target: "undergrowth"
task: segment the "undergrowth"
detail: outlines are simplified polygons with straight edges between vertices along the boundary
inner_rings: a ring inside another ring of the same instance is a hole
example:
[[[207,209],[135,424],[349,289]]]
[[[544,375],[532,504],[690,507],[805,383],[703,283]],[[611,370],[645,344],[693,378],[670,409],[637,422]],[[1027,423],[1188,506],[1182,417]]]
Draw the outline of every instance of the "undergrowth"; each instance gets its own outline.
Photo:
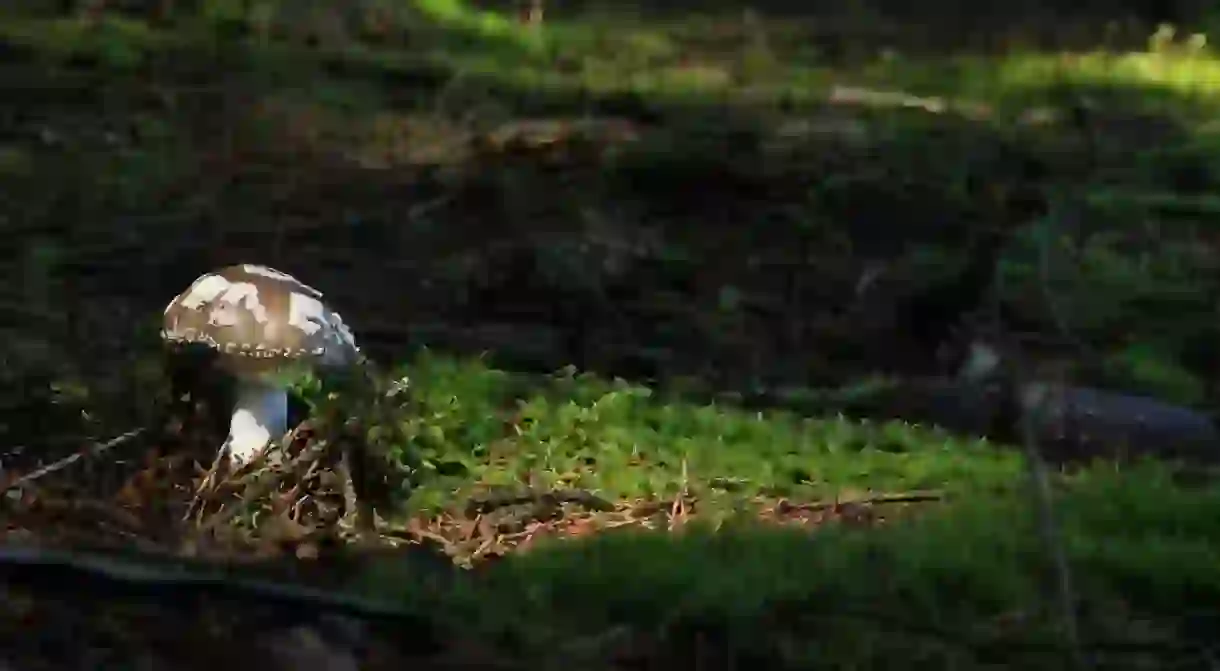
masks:
[[[1069,669],[1077,652],[1104,668],[1200,668],[1215,648],[1207,632],[1217,619],[1220,489],[1204,474],[1152,462],[1086,465],[1054,476],[1063,543],[1077,584],[1073,594],[1083,649],[1071,650],[1060,626],[1048,558],[1016,450],[909,425],[801,418],[779,411],[760,413],[659,398],[649,388],[565,371],[550,377],[514,375],[479,362],[425,354],[394,373],[415,400],[405,407],[399,434],[384,432],[379,441],[421,468],[404,525],[476,570],[443,594],[417,586],[424,575],[391,559],[368,561],[346,587],[393,601],[484,642],[508,667],[529,667],[541,659],[602,669],[636,664],[723,668],[755,663],[777,668],[1021,668],[1030,665]],[[517,493],[530,508],[506,525],[492,507],[471,504],[498,488]],[[555,493],[586,488],[607,506],[569,507],[557,499],[540,507],[529,492]]]
[[[948,496],[963,490],[982,491],[1012,487],[1020,472],[1018,455],[980,440],[898,422],[860,422],[841,418],[805,418],[785,411],[751,412],[728,405],[722,407],[656,399],[648,387],[568,372],[546,377],[517,375],[489,368],[479,360],[459,360],[425,354],[399,372],[408,383],[410,401],[399,409],[398,427],[383,423],[369,429],[368,441],[417,470],[409,508],[428,513],[473,489],[535,487],[544,490],[566,487],[586,490],[613,501],[670,499],[687,493],[709,503],[720,494],[734,500],[789,498],[810,501],[866,497],[871,493],[936,491]]]
[[[888,346],[842,315],[853,290],[879,270],[883,285],[921,285],[958,262],[965,230],[980,225],[1026,224],[1001,263],[1006,299],[1023,322],[1044,333],[1067,329],[1096,349],[1105,371],[1075,371],[1090,381],[1204,405],[1212,392],[1198,374],[1213,336],[1213,269],[1206,223],[1217,208],[1206,195],[1216,185],[1211,48],[1190,34],[1163,33],[1131,50],[1058,51],[1014,48],[1003,54],[890,54],[871,46],[861,62],[797,53],[791,25],[747,16],[705,18],[728,37],[702,46],[703,32],[680,24],[570,16],[532,27],[459,3],[407,4],[397,37],[380,42],[354,32],[347,43],[309,47],[276,32],[228,35],[198,16],[165,27],[105,12],[95,19],[7,16],[0,33],[20,60],[5,74],[30,110],[13,118],[0,172],[28,197],[12,208],[10,228],[24,232],[12,258],[17,300],[61,304],[86,288],[71,286],[73,268],[87,268],[122,286],[133,310],[151,309],[206,245],[227,263],[252,254],[307,275],[347,305],[346,288],[377,280],[415,286],[417,301],[345,307],[357,322],[371,324],[390,312],[387,339],[478,350],[552,370],[565,364],[727,378],[730,385],[842,377]],[[1076,212],[1073,238],[1044,248],[1047,226],[995,196],[1031,180]],[[562,319],[589,325],[583,352],[554,341],[566,337],[513,303],[578,302]],[[430,325],[456,315],[498,323],[493,342]],[[396,248],[393,263],[354,268],[339,248]],[[156,279],[136,289],[115,276],[137,255]],[[503,276],[522,254],[538,257],[539,277]],[[1069,121],[1080,99],[1091,111],[1092,144]],[[80,94],[104,112],[81,119],[66,101]],[[80,220],[62,209],[81,193],[90,216]],[[513,46],[516,42],[554,44],[540,51]],[[1054,289],[1053,311],[1042,293]]]
[[[1038,352],[1037,369],[1205,408],[1216,399],[1216,242],[1216,58],[1202,34],[1161,30],[1144,43],[995,53],[891,43],[869,16],[853,24],[867,36],[810,37],[797,22],[752,12],[650,20],[558,10],[536,24],[459,2],[353,3],[362,13],[335,18],[322,4],[296,15],[270,3],[204,3],[206,11],[156,23],[128,10],[58,18],[3,9],[1,81],[16,93],[0,139],[4,249],[0,296],[4,381],[20,397],[5,403],[0,438],[36,456],[76,448],[150,418],[154,321],[165,300],[210,264],[267,261],[321,287],[373,352],[396,363],[419,343],[466,354],[491,350],[490,360],[424,353],[393,372],[406,390],[361,436],[404,478],[380,522],[397,545],[440,545],[449,560],[472,568],[447,591],[425,590],[397,555],[330,579],[418,610],[480,646],[476,661],[525,668],[571,663],[596,668],[982,668],[1069,665],[1018,450],[940,429],[691,400],[672,391],[679,378],[716,376],[731,387],[856,382],[871,375],[909,329],[900,323],[861,336],[895,286],[927,285],[960,260],[954,242],[983,224],[1021,227],[1000,263],[1002,298],[1024,328],[1074,343]],[[1086,655],[1101,668],[1203,668],[1213,658],[1220,496],[1208,478],[1159,465],[1092,464],[1054,477]],[[634,382],[585,372],[537,376],[503,370],[502,359],[549,371],[579,359],[581,370],[630,366]],[[259,510],[319,498],[312,463]],[[110,539],[172,547],[140,521]],[[155,496],[188,495],[201,469],[189,465],[185,485],[166,475]],[[357,417],[309,382],[297,390],[317,407]],[[1007,196],[1032,185],[1052,213],[1031,210]],[[67,526],[58,508],[43,521],[49,533]],[[123,499],[114,518],[128,521],[138,507]],[[901,362],[923,367],[926,351]]]
[[[502,561],[433,612],[502,645],[508,657],[528,661],[542,656],[604,669],[641,660],[687,666],[706,660],[717,669],[751,662],[781,668],[1023,668],[1029,665],[1072,668],[1047,590],[1047,568],[1032,513],[1024,495],[966,497],[951,508],[876,530],[823,527],[815,534],[739,521],[715,527],[695,521],[676,532],[620,530],[581,540],[549,540]],[[1220,588],[1214,565],[1220,551],[1214,486],[1202,490],[1175,485],[1160,467],[1148,466],[1121,473],[1093,472],[1060,498],[1067,552],[1078,580],[1078,606],[1087,658],[1105,668],[1200,668],[1212,645],[1206,633],[1218,615],[1213,604]],[[387,564],[372,568],[357,588],[380,594],[395,592],[407,603],[421,604],[411,589],[412,577]]]

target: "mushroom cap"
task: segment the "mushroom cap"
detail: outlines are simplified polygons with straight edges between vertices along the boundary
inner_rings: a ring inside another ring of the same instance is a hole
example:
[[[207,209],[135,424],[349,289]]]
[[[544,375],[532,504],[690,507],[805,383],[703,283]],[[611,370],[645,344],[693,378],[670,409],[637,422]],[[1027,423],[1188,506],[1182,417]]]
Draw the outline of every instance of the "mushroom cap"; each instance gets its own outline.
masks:
[[[340,316],[322,302],[322,293],[287,274],[262,265],[240,264],[222,268],[201,276],[165,307],[161,337],[170,346],[205,346],[216,353],[216,364],[239,379],[279,383],[287,376],[293,376],[319,368],[335,368],[355,364],[361,356],[352,333]]]

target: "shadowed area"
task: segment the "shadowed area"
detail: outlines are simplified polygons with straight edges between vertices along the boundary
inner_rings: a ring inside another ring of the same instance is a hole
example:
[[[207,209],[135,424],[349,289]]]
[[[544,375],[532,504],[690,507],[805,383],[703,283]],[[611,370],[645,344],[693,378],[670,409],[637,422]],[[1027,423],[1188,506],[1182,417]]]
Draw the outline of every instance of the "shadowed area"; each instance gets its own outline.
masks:
[[[178,668],[254,661],[269,668],[537,668],[555,659],[587,668],[980,668],[1011,667],[1202,668],[1214,654],[1215,492],[1220,362],[1220,239],[1215,234],[1220,63],[1207,40],[1217,17],[1200,2],[1020,2],[986,11],[959,3],[644,3],[357,0],[270,2],[29,2],[0,12],[0,252],[0,462],[4,496],[2,662],[18,668]],[[372,359],[370,367],[291,379],[288,434],[240,465],[218,458],[241,386],[214,356],[162,346],[163,309],[204,273],[260,263],[317,288]]]

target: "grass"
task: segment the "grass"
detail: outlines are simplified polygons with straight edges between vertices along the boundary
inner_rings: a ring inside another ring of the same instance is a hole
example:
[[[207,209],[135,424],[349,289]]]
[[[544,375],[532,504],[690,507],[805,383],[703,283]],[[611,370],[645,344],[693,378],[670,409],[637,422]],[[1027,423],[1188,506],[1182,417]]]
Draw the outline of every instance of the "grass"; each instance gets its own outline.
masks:
[[[438,620],[462,623],[462,630],[499,643],[501,653],[526,665],[541,657],[613,669],[613,660],[690,665],[700,658],[725,665],[763,663],[784,668],[890,668],[909,665],[971,669],[1036,664],[1069,669],[1042,546],[1025,496],[973,496],[949,508],[909,521],[867,531],[823,526],[817,533],[738,522],[714,530],[695,521],[680,532],[624,531],[578,540],[550,540],[498,563],[439,605],[428,602]],[[1200,663],[1209,644],[1199,635],[1216,616],[1213,605],[1217,590],[1216,489],[1182,489],[1155,466],[1120,474],[1098,472],[1085,477],[1059,500],[1067,550],[1075,574],[1082,635],[1089,657],[1107,668],[1166,668]],[[366,575],[363,589],[385,596],[397,589],[403,602],[420,605],[407,574],[397,581],[389,564]]]
[[[1017,450],[907,425],[813,419],[660,398],[645,387],[567,372],[540,379],[488,369],[482,362],[425,354],[396,373],[409,379],[418,403],[407,410],[405,433],[438,471],[459,461],[461,474],[425,477],[410,503],[413,529],[425,526],[479,568],[447,590],[419,590],[420,575],[393,559],[371,562],[347,584],[352,590],[396,602],[489,647],[478,652],[510,668],[531,668],[542,659],[601,668],[648,664],[846,669],[918,666],[967,669],[1033,665],[1072,669],[1049,562]],[[1170,668],[1200,664],[1212,646],[1205,632],[1218,615],[1213,604],[1220,591],[1220,491],[1210,479],[1189,478],[1159,462],[1120,465],[1102,462],[1056,475],[1056,512],[1071,568],[1083,648],[1090,661],[1108,668]],[[470,496],[495,488],[585,489],[613,504],[605,510],[553,510],[501,528],[493,513],[469,509]],[[886,506],[884,494],[931,493],[903,508]]]
[[[621,247],[697,287],[636,320],[647,346],[681,352],[694,333],[712,348],[691,354],[702,372],[762,356],[804,384],[836,353],[820,340],[783,352],[768,339],[826,293],[850,293],[861,269],[832,270],[845,259],[863,262],[891,237],[914,282],[951,262],[953,256],[918,235],[1009,214],[964,185],[970,178],[1004,187],[1021,168],[996,146],[1043,158],[1080,154],[1079,139],[1063,123],[1026,123],[1023,114],[1083,94],[1096,100],[1102,141],[1093,173],[1056,175],[1052,184],[1082,196],[1081,227],[1098,230],[1085,244],[1062,246],[1074,271],[1047,280],[1037,258],[1046,229],[1031,225],[1002,264],[1009,297],[1045,328],[1042,288],[1048,281],[1075,331],[1101,353],[1113,385],[1202,406],[1210,401],[1207,372],[1182,362],[1214,331],[1214,210],[1218,59],[1204,43],[1160,38],[1141,48],[934,53],[862,39],[816,52],[794,24],[756,14],[657,20],[562,14],[532,28],[457,1],[404,4],[394,32],[306,48],[292,28],[220,40],[216,27],[237,17],[190,18],[172,30],[112,15],[99,22],[22,17],[0,22],[0,38],[26,56],[0,71],[28,91],[20,102],[38,128],[21,126],[0,144],[0,176],[13,181],[0,229],[17,240],[0,311],[29,303],[62,315],[73,296],[96,287],[114,313],[153,314],[170,294],[157,283],[188,281],[207,263],[241,254],[290,259],[306,280],[324,287],[361,335],[390,331],[394,361],[421,322],[458,313],[469,286],[495,283],[493,241],[581,227],[547,248],[560,286],[612,286]],[[777,668],[980,668],[1069,665],[1019,451],[928,427],[816,417],[683,399],[662,388],[574,373],[540,376],[506,372],[483,360],[426,353],[396,372],[410,379],[411,401],[367,436],[414,473],[410,498],[390,522],[479,566],[451,592],[423,594],[400,561],[372,562],[349,580],[353,589],[398,599],[480,642],[500,665],[539,668],[547,659],[596,668],[773,666]],[[1084,644],[1104,668],[1202,668],[1220,580],[1220,489],[1187,483],[1165,466],[1100,464],[1055,476],[1065,546],[1074,571]],[[606,117],[625,117],[635,138],[594,161],[571,160],[548,172],[547,156],[471,149],[471,142],[518,123]],[[91,434],[104,433],[136,394],[121,386],[38,423],[35,410],[4,419],[5,441],[25,443],[78,421]],[[504,491],[536,494],[504,515],[469,503]],[[106,358],[62,344],[47,366],[80,367]],[[836,102],[835,87],[903,92],[854,104]],[[786,301],[784,320],[754,323],[765,299]],[[561,489],[586,492],[594,501],[538,500]],[[59,320],[26,329],[50,340]],[[90,333],[119,329],[109,312]],[[193,256],[180,250],[203,239],[210,250]],[[216,122],[213,112],[224,102],[238,111]],[[35,369],[32,354],[8,358]],[[795,280],[776,269],[808,268]],[[620,336],[591,332],[597,345]]]
[[[398,439],[387,439],[390,450],[417,451],[426,458],[425,470],[446,475],[430,477],[414,494],[414,503],[426,509],[452,495],[455,486],[497,486],[574,487],[617,501],[668,499],[688,493],[708,502],[717,495],[730,495],[737,500],[786,498],[819,501],[889,492],[939,491],[948,496],[964,490],[1010,489],[1021,473],[1017,456],[977,441],[953,437],[944,432],[897,423],[862,424],[841,418],[809,419],[782,412],[749,412],[733,408],[655,400],[647,387],[600,382],[594,378],[559,376],[524,387],[509,374],[485,368],[477,360],[465,363],[427,355],[406,370],[418,397],[406,414]]]
[[[502,88],[527,87],[553,92],[628,93],[656,98],[655,103],[718,97],[730,102],[807,105],[822,102],[831,86],[848,82],[1011,109],[1058,100],[1065,85],[1116,90],[1135,88],[1153,96],[1152,105],[1181,107],[1184,98],[1202,107],[1201,113],[1215,108],[1217,62],[1208,44],[1189,35],[1152,37],[1145,49],[1116,52],[1106,49],[1054,52],[1016,47],[1001,55],[964,52],[930,56],[867,43],[859,53],[849,55],[809,52],[809,37],[784,20],[755,16],[693,15],[685,21],[640,19],[596,14],[563,18],[538,26],[526,26],[499,13],[470,9],[465,2],[418,2],[400,16],[405,43],[362,43],[353,35],[341,44],[324,46],[321,53],[390,70],[440,66],[464,76],[483,78]],[[10,17],[0,29],[7,39],[55,58],[94,57],[119,71],[140,68],[157,59],[160,53],[215,43],[207,23],[170,30],[152,28],[143,22],[107,17],[95,23],[72,19],[18,18]],[[299,60],[307,51],[280,40],[254,40],[263,61],[283,57]]]

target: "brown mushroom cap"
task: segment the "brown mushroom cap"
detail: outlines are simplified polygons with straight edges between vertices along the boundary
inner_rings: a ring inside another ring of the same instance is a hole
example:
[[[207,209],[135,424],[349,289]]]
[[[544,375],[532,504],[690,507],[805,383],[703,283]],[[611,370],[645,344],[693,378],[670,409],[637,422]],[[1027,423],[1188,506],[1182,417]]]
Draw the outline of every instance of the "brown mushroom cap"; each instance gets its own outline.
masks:
[[[317,367],[337,367],[356,363],[360,353],[353,336],[340,316],[322,303],[322,293],[289,275],[264,266],[243,264],[225,267],[201,276],[165,307],[161,336],[170,345],[204,345],[217,352],[217,364],[236,377],[248,379],[270,379],[285,374],[295,374]]]

